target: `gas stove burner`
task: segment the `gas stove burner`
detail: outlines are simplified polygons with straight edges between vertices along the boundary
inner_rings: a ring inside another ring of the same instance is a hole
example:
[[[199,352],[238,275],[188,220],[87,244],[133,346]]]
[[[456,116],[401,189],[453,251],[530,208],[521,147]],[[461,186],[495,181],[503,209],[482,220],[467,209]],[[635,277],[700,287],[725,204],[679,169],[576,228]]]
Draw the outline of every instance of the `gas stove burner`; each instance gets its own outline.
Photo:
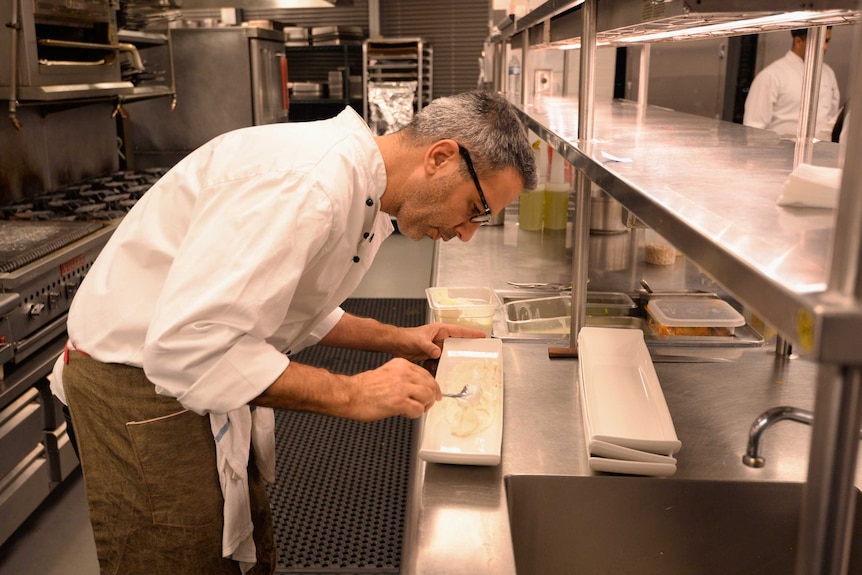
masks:
[[[0,208],[0,219],[28,221],[108,221],[122,218],[143,195],[167,170],[162,168],[151,168],[143,171],[119,171],[62,187],[56,190],[46,192],[32,198],[22,199]]]
[[[99,222],[17,222],[0,222],[0,273],[11,272],[94,232],[103,228]]]

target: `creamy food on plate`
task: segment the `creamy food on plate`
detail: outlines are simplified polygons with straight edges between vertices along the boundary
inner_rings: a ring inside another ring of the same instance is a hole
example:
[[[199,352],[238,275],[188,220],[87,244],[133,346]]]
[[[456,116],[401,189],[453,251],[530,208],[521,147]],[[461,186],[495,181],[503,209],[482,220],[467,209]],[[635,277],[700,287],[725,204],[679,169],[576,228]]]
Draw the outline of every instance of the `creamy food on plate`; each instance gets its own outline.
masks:
[[[502,373],[499,362],[489,359],[472,359],[461,362],[453,368],[439,384],[443,393],[457,393],[467,385],[471,386],[471,393],[462,398],[444,398],[440,403],[444,421],[454,436],[465,437],[478,433],[489,427],[493,421],[494,414],[499,411],[499,402],[501,401]]]

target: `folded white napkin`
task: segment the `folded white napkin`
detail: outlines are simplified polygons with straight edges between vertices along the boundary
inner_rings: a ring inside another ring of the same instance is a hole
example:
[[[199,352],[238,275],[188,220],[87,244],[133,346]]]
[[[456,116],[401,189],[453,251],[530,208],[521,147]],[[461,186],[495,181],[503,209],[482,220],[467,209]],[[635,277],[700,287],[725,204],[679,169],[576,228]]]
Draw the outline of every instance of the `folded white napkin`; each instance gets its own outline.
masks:
[[[785,182],[777,202],[779,206],[798,207],[833,208],[837,205],[838,195],[841,183],[842,169],[817,166],[802,163],[798,165],[789,176]]]
[[[256,564],[256,549],[253,537],[253,527],[247,470],[250,449],[254,449],[256,465],[262,477],[271,484],[274,480],[275,464],[274,411],[269,408],[243,406],[225,414],[210,413],[210,423],[216,445],[217,469],[224,499],[223,556],[238,561],[242,575],[246,573]]]

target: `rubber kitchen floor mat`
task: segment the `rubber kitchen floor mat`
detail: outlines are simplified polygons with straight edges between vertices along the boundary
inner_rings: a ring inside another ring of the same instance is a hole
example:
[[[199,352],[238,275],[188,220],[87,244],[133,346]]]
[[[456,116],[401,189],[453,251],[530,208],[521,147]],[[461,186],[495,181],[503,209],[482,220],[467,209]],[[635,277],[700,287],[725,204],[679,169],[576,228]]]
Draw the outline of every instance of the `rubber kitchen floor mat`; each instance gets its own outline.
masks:
[[[304,575],[386,575],[399,573],[414,428],[414,421],[398,417],[367,423],[303,412],[276,411],[276,483],[267,487],[272,508],[278,558],[276,573]],[[348,312],[405,327],[420,325],[425,322],[427,305],[425,299],[350,299],[342,306]],[[359,352],[315,345],[294,355],[294,360],[348,374],[375,368],[391,358],[387,354]]]

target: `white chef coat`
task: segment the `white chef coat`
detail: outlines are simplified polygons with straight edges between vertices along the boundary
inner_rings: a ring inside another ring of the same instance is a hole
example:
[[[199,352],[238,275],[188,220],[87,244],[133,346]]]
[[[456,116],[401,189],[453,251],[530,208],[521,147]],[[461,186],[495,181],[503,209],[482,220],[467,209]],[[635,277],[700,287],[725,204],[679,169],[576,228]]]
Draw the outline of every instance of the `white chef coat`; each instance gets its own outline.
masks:
[[[322,338],[341,317],[337,306],[351,294],[367,270],[381,242],[394,230],[389,217],[378,210],[386,182],[385,166],[369,129],[350,107],[335,118],[321,122],[276,124],[236,130],[218,137],[192,153],[161,178],[127,214],[82,283],[71,306],[67,326],[71,343],[98,361],[142,367],[161,394],[175,397],[186,407],[197,413],[224,413],[248,403],[266,389],[289,364],[283,352],[296,351]]]
[[[241,551],[234,559],[254,562],[253,547],[240,545],[251,523],[243,508],[237,515],[235,505],[247,505],[248,436],[255,437],[247,404],[273,383],[290,362],[285,352],[294,352],[323,338],[343,315],[338,305],[352,293],[371,263],[382,241],[394,231],[389,215],[380,212],[380,199],[386,187],[386,169],[370,129],[349,107],[335,118],[318,122],[277,124],[241,129],[219,136],[184,158],[145,194],[125,217],[85,277],[73,301],[67,323],[70,343],[96,360],[142,367],[159,394],[174,397],[185,407],[199,414],[210,413],[225,500],[225,556]],[[271,472],[274,441],[270,441],[257,461]],[[63,399],[61,357],[51,384],[56,395]],[[244,524],[238,525],[228,519],[239,516]]]
[[[745,104],[744,125],[773,131],[785,138],[796,138],[798,121],[801,113],[804,66],[804,60],[790,50],[784,56],[766,67],[757,75],[751,85]],[[840,94],[836,77],[831,67],[824,63],[821,70],[821,83],[818,104],[815,136],[822,140],[831,141],[831,131],[840,107]]]

